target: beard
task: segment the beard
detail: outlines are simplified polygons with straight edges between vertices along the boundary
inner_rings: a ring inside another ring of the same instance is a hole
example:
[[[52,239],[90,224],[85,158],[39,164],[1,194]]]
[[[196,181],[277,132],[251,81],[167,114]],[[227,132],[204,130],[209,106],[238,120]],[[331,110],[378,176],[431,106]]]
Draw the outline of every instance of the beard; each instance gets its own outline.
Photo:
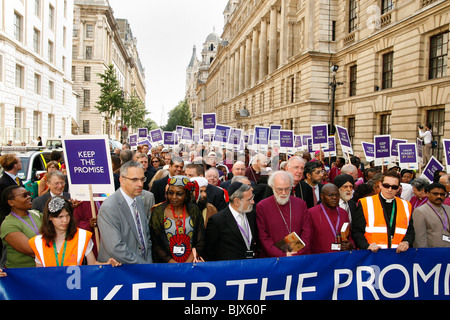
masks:
[[[200,211],[203,211],[207,206],[207,199],[201,198],[197,201],[197,206],[199,207]]]
[[[353,195],[351,192],[341,191],[340,190],[340,195],[341,199],[347,202],[352,199]]]
[[[280,196],[274,195],[275,199],[278,204],[283,205],[287,204],[289,200],[289,195],[285,196]]]
[[[248,213],[252,211],[253,207],[254,206],[250,204],[247,208],[244,209],[243,206],[243,204],[241,204],[238,210],[239,213]]]

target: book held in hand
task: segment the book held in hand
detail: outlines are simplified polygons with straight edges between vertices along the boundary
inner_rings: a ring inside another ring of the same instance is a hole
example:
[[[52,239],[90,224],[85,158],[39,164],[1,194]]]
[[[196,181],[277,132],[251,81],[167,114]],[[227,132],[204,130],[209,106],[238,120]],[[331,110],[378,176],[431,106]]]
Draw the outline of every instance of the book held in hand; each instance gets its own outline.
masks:
[[[341,240],[343,241],[347,241],[348,239],[349,234],[350,230],[350,224],[348,222],[344,222],[341,228]]]
[[[295,253],[305,247],[304,243],[301,239],[296,233],[295,231],[294,231],[281,240],[276,243],[275,242],[275,246],[284,252],[293,252]]]

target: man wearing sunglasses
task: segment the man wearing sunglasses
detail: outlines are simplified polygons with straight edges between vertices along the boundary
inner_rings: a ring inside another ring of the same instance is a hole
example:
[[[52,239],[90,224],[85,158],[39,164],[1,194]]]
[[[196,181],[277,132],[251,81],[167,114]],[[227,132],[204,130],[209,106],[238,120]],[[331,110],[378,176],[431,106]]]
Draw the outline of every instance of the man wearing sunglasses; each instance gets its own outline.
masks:
[[[357,247],[361,249],[368,249],[375,252],[382,248],[396,248],[397,253],[406,251],[414,243],[414,229],[412,219],[412,208],[409,202],[395,196],[398,191],[400,184],[400,178],[397,172],[389,171],[384,173],[381,182],[380,193],[373,196],[360,199],[357,209],[353,217],[352,228],[352,235]]]
[[[426,187],[426,192],[428,200],[425,204],[415,209],[413,213],[415,236],[414,247],[450,247],[450,228],[449,224],[450,206],[443,204],[446,196],[446,187],[440,183],[432,183]]]

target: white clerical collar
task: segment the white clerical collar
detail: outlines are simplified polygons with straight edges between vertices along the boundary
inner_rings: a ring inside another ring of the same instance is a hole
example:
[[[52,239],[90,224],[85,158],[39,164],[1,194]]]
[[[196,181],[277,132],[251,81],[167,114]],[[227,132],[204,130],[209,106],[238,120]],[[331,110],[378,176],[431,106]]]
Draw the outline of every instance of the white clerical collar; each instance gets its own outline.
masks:
[[[393,203],[391,202],[395,199],[395,195],[394,198],[390,199],[385,198],[383,194],[380,192],[380,196],[388,203]]]

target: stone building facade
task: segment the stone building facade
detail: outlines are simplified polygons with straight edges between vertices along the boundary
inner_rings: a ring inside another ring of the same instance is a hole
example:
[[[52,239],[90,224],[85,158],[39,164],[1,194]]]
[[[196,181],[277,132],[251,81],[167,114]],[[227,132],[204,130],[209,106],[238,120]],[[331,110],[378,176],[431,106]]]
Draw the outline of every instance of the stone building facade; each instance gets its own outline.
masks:
[[[418,125],[431,121],[436,141],[450,137],[450,72],[448,62],[448,44],[450,20],[450,0],[329,0],[325,1],[305,0],[230,0],[224,11],[224,28],[215,59],[211,63],[204,90],[205,94],[201,112],[216,112],[220,123],[251,131],[256,125],[282,124],[284,129],[292,129],[297,134],[308,134],[312,124],[333,122],[348,128],[356,154],[362,154],[361,141],[372,141],[375,134],[391,134],[392,138],[401,138],[416,142]],[[333,116],[331,112],[332,91],[330,85],[334,75],[337,82]],[[442,160],[442,143],[433,151]],[[332,72],[332,66],[339,66],[336,72]]]
[[[37,139],[40,135],[44,143],[48,138],[71,133],[71,124],[76,123],[77,113],[70,75],[71,61],[71,37],[73,18],[73,0],[38,0],[32,1],[10,0],[0,0],[0,146],[11,140],[14,145],[18,145],[24,142],[28,145],[37,143]]]
[[[96,109],[96,103],[100,95],[100,86],[101,78],[97,75],[104,73],[108,65],[113,64],[122,90],[123,90],[127,99],[134,92],[145,104],[145,75],[137,53],[136,40],[132,35],[131,29],[126,19],[115,19],[114,13],[107,0],[75,0],[74,7],[74,20],[72,54],[73,59],[72,68],[73,89],[78,95],[78,106],[80,110],[79,125],[76,131],[80,134],[108,134],[112,139],[121,140],[121,119],[119,113],[113,118],[108,127],[103,115]]]

